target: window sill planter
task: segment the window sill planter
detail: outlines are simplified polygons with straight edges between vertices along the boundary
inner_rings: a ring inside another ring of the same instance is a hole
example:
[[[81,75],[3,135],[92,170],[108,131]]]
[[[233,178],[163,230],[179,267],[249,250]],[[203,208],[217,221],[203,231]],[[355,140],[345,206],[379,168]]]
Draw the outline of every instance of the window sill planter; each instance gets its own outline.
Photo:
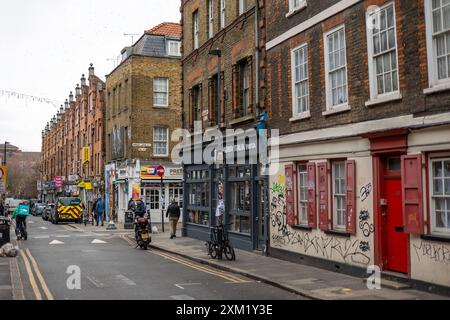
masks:
[[[365,103],[365,106],[369,107],[374,106],[381,104],[402,100],[403,96],[399,93],[394,93],[396,94],[392,94],[375,98],[370,100]]]
[[[446,83],[434,85],[432,87],[428,88],[423,91],[425,95],[428,95],[436,93],[450,90],[450,82],[448,82]]]
[[[327,116],[336,114],[348,111],[352,110],[351,109],[350,105],[346,104],[338,106],[337,106],[332,109],[326,111],[322,113],[323,116]]]
[[[288,120],[291,122],[295,122],[311,118],[311,116],[310,111],[306,111],[308,112],[304,112],[299,114],[295,116]]]

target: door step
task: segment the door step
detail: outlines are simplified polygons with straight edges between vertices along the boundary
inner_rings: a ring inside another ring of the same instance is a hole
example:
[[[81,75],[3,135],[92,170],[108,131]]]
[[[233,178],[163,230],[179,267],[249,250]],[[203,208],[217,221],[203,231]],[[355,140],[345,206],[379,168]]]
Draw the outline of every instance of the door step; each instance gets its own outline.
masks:
[[[412,287],[408,284],[402,283],[385,279],[386,278],[382,278],[381,281],[381,287],[383,288],[387,288],[393,290],[397,290],[397,291],[410,289]],[[367,279],[363,279],[363,282],[366,283],[370,280],[366,278]]]
[[[385,279],[382,279],[381,282],[381,286],[387,288],[394,290],[406,290],[411,288],[411,286],[409,284],[401,283],[398,282]]]

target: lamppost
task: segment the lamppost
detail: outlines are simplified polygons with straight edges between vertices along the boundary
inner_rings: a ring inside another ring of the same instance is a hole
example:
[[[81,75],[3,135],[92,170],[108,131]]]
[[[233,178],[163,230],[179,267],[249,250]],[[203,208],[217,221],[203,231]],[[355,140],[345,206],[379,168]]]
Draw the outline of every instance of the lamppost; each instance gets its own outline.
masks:
[[[5,141],[4,146],[4,155],[3,162],[3,166],[6,166],[7,164],[6,158],[7,154],[7,144],[9,144],[9,142]]]
[[[217,112],[216,117],[217,115],[217,120],[216,120],[219,130],[221,126],[221,96],[220,92],[221,86],[221,61],[222,51],[218,49],[214,49],[214,50],[209,51],[209,55],[217,56],[218,60],[218,65],[217,86],[216,90],[217,94]]]

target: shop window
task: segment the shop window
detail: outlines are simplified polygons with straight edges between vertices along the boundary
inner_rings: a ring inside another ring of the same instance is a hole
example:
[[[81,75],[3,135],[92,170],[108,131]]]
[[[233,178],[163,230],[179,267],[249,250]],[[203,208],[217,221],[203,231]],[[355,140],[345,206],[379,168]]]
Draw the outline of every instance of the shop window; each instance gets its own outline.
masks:
[[[169,201],[170,203],[174,200],[178,205],[181,208],[183,208],[183,189],[182,187],[175,184],[170,184],[169,187]]]
[[[431,212],[432,232],[446,235],[450,235],[450,158],[443,159],[435,159],[431,160],[430,170],[431,170],[430,176],[431,178],[430,184],[431,208]]]
[[[142,192],[144,193],[145,197],[145,202],[148,209],[153,210],[159,210],[160,208],[160,190],[158,189],[146,189],[145,192],[143,188]]]

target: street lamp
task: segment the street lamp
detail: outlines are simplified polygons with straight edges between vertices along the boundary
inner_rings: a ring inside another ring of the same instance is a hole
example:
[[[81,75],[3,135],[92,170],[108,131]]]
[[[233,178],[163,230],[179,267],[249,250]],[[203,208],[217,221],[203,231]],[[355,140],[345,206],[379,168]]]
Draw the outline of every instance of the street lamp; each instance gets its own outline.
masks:
[[[7,164],[6,160],[7,152],[7,144],[9,144],[9,142],[5,141],[4,146],[4,155],[3,162],[3,166],[6,166]]]
[[[217,123],[219,130],[221,126],[221,96],[220,92],[221,86],[221,61],[222,51],[218,49],[214,49],[209,51],[209,55],[217,56],[218,60],[218,65],[217,86],[217,90],[216,88],[217,94],[217,115],[216,113],[217,119]]]

